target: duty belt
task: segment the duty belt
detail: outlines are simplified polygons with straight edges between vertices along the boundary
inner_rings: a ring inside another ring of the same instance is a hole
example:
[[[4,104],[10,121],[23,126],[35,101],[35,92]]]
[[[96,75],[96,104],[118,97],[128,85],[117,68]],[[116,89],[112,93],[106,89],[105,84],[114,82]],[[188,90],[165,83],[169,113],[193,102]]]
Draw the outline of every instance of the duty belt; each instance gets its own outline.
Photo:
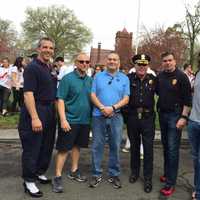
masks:
[[[152,113],[152,111],[148,109],[141,107],[140,107],[136,109],[137,113],[137,115],[138,119],[142,119],[142,118],[144,115]]]

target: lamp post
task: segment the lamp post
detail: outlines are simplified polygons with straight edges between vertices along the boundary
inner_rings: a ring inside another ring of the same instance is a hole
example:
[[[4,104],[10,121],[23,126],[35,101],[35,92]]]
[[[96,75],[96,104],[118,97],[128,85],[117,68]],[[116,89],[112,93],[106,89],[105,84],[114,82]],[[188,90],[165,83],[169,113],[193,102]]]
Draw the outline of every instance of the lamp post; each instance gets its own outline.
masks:
[[[139,36],[140,22],[140,14],[141,0],[138,0],[138,8],[137,23],[136,38],[136,47],[135,52],[137,55],[138,51],[139,40]]]

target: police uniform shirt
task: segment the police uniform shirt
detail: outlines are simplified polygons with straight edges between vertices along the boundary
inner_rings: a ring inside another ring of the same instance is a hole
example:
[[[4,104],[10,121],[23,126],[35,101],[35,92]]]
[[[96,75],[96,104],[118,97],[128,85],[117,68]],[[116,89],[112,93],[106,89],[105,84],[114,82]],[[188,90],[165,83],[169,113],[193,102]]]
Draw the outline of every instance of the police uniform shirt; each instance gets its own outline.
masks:
[[[159,96],[158,104],[158,108],[160,111],[167,112],[173,112],[176,110],[180,112],[182,112],[182,108],[185,104],[185,106],[190,106],[191,104],[191,88],[189,80],[185,74],[180,70],[177,68],[172,72],[164,72],[166,71],[161,72],[158,76],[158,85],[157,92]]]
[[[30,91],[33,92],[34,97],[36,102],[50,102],[54,101],[56,96],[55,87],[52,75],[51,74],[51,70],[48,65],[42,62],[38,59],[34,59],[25,69],[24,74],[24,92]]]
[[[140,79],[136,74],[137,73],[132,73],[128,75],[130,82],[130,93],[129,108],[129,112],[134,111],[136,111],[136,109],[141,107],[147,109],[151,111],[153,111],[154,107],[154,96],[157,82],[157,78],[151,74],[147,74],[143,80]]]

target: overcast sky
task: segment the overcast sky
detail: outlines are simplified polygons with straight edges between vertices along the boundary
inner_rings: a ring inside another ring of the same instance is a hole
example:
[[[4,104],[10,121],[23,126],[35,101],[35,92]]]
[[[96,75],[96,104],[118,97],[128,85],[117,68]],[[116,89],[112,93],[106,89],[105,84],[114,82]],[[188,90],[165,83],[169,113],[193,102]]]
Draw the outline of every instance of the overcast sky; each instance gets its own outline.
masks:
[[[24,10],[28,7],[34,7],[54,5],[64,5],[68,8],[74,10],[76,16],[86,25],[90,28],[93,34],[93,40],[90,46],[97,47],[97,43],[100,42],[102,43],[102,48],[109,49],[114,49],[115,35],[117,31],[122,30],[125,26],[129,32],[133,32],[133,37],[135,40],[137,24],[138,0],[0,0],[1,4],[0,9],[0,18],[4,19],[8,19],[12,21],[17,29],[20,30],[20,24],[25,18]],[[168,1],[160,0],[141,0],[140,22],[141,26],[139,27],[145,26],[148,30],[157,26],[162,26],[166,27],[171,26],[176,22],[180,22],[184,20],[185,13],[184,4],[188,4],[192,5],[196,4],[199,0],[166,0]]]

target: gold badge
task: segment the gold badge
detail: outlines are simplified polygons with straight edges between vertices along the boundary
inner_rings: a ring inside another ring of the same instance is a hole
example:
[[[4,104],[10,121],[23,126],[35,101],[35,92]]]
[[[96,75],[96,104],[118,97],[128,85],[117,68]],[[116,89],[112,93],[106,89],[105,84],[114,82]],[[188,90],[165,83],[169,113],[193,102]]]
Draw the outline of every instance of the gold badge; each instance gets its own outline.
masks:
[[[149,84],[152,85],[153,84],[153,80],[149,80]]]
[[[141,60],[145,60],[145,55],[143,53],[141,56]]]
[[[176,85],[177,81],[178,80],[174,79],[172,81],[172,85]]]

